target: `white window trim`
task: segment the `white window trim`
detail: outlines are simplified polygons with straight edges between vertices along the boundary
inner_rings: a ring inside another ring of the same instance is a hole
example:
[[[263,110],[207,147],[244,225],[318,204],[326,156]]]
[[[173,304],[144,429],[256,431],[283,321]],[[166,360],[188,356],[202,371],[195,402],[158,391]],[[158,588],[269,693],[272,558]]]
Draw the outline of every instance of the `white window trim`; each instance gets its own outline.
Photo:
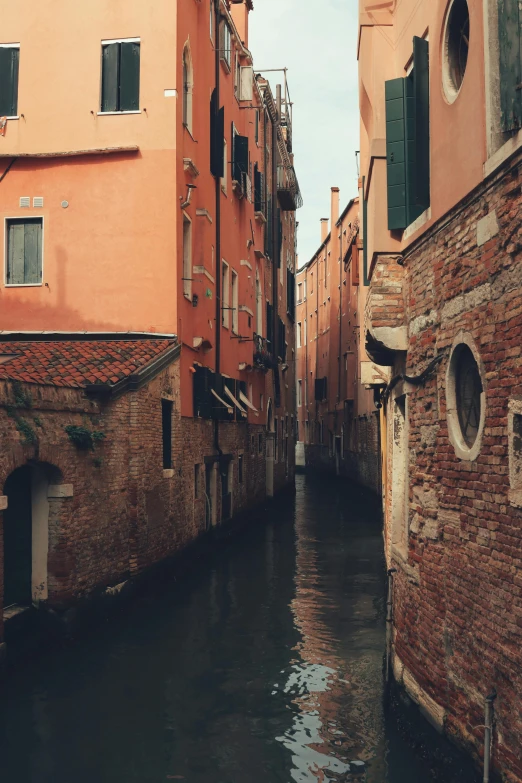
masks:
[[[182,277],[185,278],[185,244],[184,240],[185,232],[185,223],[190,223],[190,255],[188,263],[188,273],[192,278],[193,272],[193,265],[192,267],[193,256],[192,239],[193,241],[192,231],[193,227],[191,218],[183,210],[182,217]],[[192,302],[192,280],[188,280],[182,279],[183,291],[183,295],[188,301]]]
[[[125,111],[97,112],[97,116],[114,116],[131,115],[135,115],[142,114],[142,110],[133,110],[131,111]],[[19,118],[14,118],[17,119]]]
[[[103,78],[103,46],[112,44],[125,42],[130,43],[140,43],[140,68],[141,66],[141,39],[139,38],[129,38],[105,39],[101,41],[100,56],[100,75],[99,104],[100,106],[102,102]],[[127,115],[142,114],[141,110],[133,110],[131,111],[112,111],[108,112],[98,111],[95,116],[116,116]]]
[[[100,42],[102,46],[117,43],[127,42],[130,43],[141,43],[140,37],[132,37],[130,38],[104,39]]]
[[[230,310],[228,309],[230,306],[230,265],[222,258],[222,273],[221,307],[222,311],[221,324],[223,328],[230,329]],[[224,272],[225,268],[227,271],[226,280],[227,278],[226,291],[225,289],[224,280],[225,276]]]
[[[45,233],[45,220],[43,215],[35,215],[26,213],[22,215],[6,216],[4,219],[4,271],[3,282],[5,288],[16,288],[43,287],[44,283],[44,251],[45,245],[44,241]],[[13,283],[7,284],[8,252],[8,241],[7,224],[9,220],[27,220],[29,219],[41,219],[42,223],[42,261],[41,265],[42,269],[42,281],[39,283],[25,283],[17,284]]]
[[[448,426],[448,436],[458,458],[463,461],[475,461],[480,453],[484,434],[487,401],[486,396],[486,375],[484,365],[478,349],[472,336],[465,332],[461,332],[454,338],[446,371],[446,414]],[[472,353],[477,365],[482,384],[480,420],[476,440],[470,448],[465,441],[462,434],[457,407],[456,378],[454,359],[456,350],[462,345],[467,346]]]
[[[232,315],[231,320],[231,329],[233,334],[238,335],[239,333],[239,277],[238,273],[235,269],[231,268],[230,271],[231,299],[232,299],[231,304],[232,310],[230,311]],[[233,283],[235,277],[235,292]]]
[[[0,48],[13,48],[20,49],[20,43],[2,43],[1,45],[0,43]]]
[[[226,197],[228,193],[228,170],[227,166],[228,166],[227,160],[228,156],[228,144],[226,138],[223,139],[224,149],[224,174],[221,178],[221,190]]]

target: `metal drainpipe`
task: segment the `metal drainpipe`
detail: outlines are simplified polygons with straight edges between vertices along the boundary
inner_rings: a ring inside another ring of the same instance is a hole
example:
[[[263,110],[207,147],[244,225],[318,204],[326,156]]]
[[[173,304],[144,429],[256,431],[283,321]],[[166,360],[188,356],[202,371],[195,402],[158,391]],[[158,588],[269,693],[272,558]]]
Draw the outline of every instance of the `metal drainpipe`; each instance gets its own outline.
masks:
[[[215,176],[215,195],[216,203],[215,207],[216,217],[216,335],[215,368],[216,379],[220,374],[221,352],[221,177]],[[215,77],[216,111],[220,110],[220,48],[220,1],[215,3],[215,22],[214,26],[215,44]],[[214,447],[221,458],[222,452],[219,443],[219,419],[214,419]],[[228,162],[224,160],[224,167]]]
[[[484,753],[484,760],[483,783],[489,783],[490,779],[490,773],[492,749],[493,733],[494,703],[497,696],[497,693],[494,687],[491,693],[486,699],[485,704],[485,722]]]
[[[393,576],[398,570],[393,568],[388,570],[387,612],[386,615],[386,666],[385,668],[386,684],[390,682],[392,642],[393,626]]]
[[[343,310],[342,306],[343,300],[343,282],[342,278],[343,262],[343,255],[342,251],[343,245],[343,240],[342,223],[341,221],[340,232],[340,242],[339,275],[340,302],[339,303],[339,348],[338,371],[338,387],[337,402],[340,403],[341,399],[341,386],[342,364],[342,324]]]

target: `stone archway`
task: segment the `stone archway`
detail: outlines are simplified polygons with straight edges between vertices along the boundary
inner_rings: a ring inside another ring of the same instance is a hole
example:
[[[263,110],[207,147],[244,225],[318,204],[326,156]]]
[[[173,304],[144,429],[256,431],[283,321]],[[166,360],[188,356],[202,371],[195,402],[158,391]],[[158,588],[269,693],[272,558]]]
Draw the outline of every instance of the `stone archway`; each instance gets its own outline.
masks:
[[[48,598],[49,517],[52,510],[54,518],[60,518],[59,510],[52,507],[62,502],[63,498],[72,496],[72,486],[63,484],[61,473],[54,465],[40,462],[29,462],[12,471],[5,481],[2,500],[3,514],[3,543],[0,574],[3,578],[3,608],[36,604]]]

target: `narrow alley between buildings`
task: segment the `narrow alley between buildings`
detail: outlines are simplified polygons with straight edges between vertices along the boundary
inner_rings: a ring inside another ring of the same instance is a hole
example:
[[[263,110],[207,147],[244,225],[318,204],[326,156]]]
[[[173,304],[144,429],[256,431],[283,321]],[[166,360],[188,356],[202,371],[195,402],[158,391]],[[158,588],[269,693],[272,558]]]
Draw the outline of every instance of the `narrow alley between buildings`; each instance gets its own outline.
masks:
[[[257,522],[216,550],[185,575],[171,571],[165,580],[140,596],[101,629],[10,673],[0,683],[0,754],[2,758],[2,779],[11,783],[112,783],[116,781],[156,783],[167,780],[184,780],[188,783],[289,783],[293,781],[361,780],[367,783],[418,783],[433,780],[466,783],[476,780],[456,759],[445,740],[425,727],[412,739],[407,707],[386,713],[382,677],[385,645],[385,574],[379,499],[363,489],[340,480],[297,475],[297,496],[287,493],[258,514]]]

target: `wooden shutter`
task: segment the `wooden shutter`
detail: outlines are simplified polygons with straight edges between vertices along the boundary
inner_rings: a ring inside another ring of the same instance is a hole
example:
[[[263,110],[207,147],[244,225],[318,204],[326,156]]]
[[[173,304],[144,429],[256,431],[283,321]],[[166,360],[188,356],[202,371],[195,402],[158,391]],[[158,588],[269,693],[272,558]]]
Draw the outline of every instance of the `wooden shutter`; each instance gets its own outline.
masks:
[[[172,412],[173,404],[170,400],[161,399],[162,415],[162,435],[163,457],[163,469],[172,469]]]
[[[267,196],[266,210],[266,214],[267,220],[265,232],[265,253],[271,258],[273,253],[272,242],[273,231],[272,208],[272,199],[270,193]]]
[[[8,247],[7,284],[15,285],[32,284],[39,284],[42,280],[42,219],[28,219],[26,220],[11,220],[8,224]]]
[[[19,48],[6,48],[0,47],[0,116],[17,116],[18,106],[18,83],[19,61]]]
[[[233,172],[233,179],[242,184],[243,178],[242,174],[248,174],[249,163],[248,150],[248,137],[235,134],[233,137],[234,149]]]
[[[414,194],[415,210],[420,215],[430,206],[430,112],[429,89],[429,45],[427,41],[418,37],[413,37],[413,60],[414,64],[413,75],[414,109],[414,145],[415,153],[414,184]]]
[[[136,42],[122,42],[120,53],[120,84],[119,107],[119,111],[139,111],[140,64],[140,44]]]
[[[224,149],[224,107],[219,109],[216,102],[216,89],[212,94],[210,105],[210,166],[212,175],[217,178],[222,178],[225,172]]]
[[[102,103],[101,108],[102,112],[107,112],[118,111],[119,106],[118,101],[119,68],[120,52],[120,43],[116,43],[103,46],[102,53]]]
[[[213,386],[213,379],[214,373],[208,368],[194,365],[195,372],[193,376],[193,382],[194,416],[205,418],[211,418],[212,413],[211,408],[213,398],[210,390]]]
[[[501,129],[504,132],[514,131],[521,127],[522,115],[522,91],[520,87],[522,79],[521,32],[522,14],[519,0],[498,0],[500,69]]]
[[[406,123],[405,78],[389,80],[385,84],[386,118],[387,181],[388,211],[388,230],[403,229],[408,225],[407,218],[407,182]]]
[[[263,212],[263,177],[262,172],[258,170],[258,165],[256,162],[254,169],[254,206],[256,212]]]
[[[269,344],[269,349],[271,353],[274,353],[275,345],[274,347],[273,322],[273,308],[270,302],[266,302],[266,329],[267,341]]]

